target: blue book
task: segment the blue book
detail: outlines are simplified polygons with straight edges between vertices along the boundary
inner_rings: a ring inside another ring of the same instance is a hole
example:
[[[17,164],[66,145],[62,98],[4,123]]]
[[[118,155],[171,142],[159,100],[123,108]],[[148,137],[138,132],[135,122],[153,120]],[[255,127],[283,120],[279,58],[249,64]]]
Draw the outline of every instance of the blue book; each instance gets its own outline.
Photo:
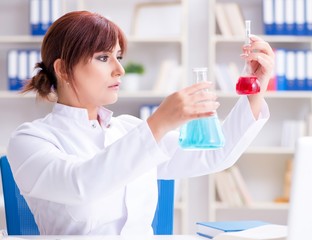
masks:
[[[40,1],[38,0],[31,0],[30,3],[30,21],[31,35],[41,35],[40,15]]]
[[[295,35],[295,1],[297,0],[285,0],[284,12],[285,18],[285,34],[288,35]]]
[[[295,3],[295,31],[296,35],[306,35],[306,31],[305,27],[306,23],[305,10],[305,0],[296,0]]]
[[[295,90],[306,90],[308,89],[307,80],[306,61],[306,52],[303,50],[298,50],[297,52],[296,50],[295,62],[296,66],[295,68],[296,72],[296,76],[295,78],[297,82],[297,89]]]
[[[310,36],[312,36],[312,0],[306,0],[305,11],[306,23],[305,21],[306,27],[305,26],[306,31],[306,34]]]
[[[275,33],[274,15],[274,0],[263,0],[263,17],[264,29],[264,33],[268,35],[274,35]]]
[[[276,77],[276,90],[281,91],[286,90],[286,50],[284,49],[276,49],[275,52],[275,66],[276,73],[275,71]]]
[[[277,35],[285,35],[286,33],[285,13],[285,1],[283,0],[275,0],[274,3],[274,18],[275,30],[274,34]]]
[[[196,223],[197,227],[197,234],[201,236],[206,237],[211,239],[218,235],[222,233],[229,232],[236,232],[245,230],[269,224],[271,224],[267,222],[254,220],[247,220],[243,221],[226,221],[206,222],[198,222]]]
[[[306,67],[306,71],[307,85],[306,83],[307,87],[307,90],[312,91],[312,69],[309,65],[312,61],[312,50],[307,50],[306,53],[306,63],[305,61]]]
[[[50,1],[48,0],[41,0],[40,17],[41,31],[41,35],[44,35],[47,31],[51,24],[51,14],[50,10],[51,6],[50,5]]]
[[[8,65],[7,63],[8,69],[8,89],[11,90],[18,90],[22,87],[21,83],[18,78],[18,61],[19,57],[18,50],[10,50],[8,54]]]
[[[292,91],[299,90],[297,89],[296,70],[296,63],[295,65],[296,59],[296,54],[295,50],[288,50],[286,53],[286,69],[285,73],[286,77],[286,90]]]

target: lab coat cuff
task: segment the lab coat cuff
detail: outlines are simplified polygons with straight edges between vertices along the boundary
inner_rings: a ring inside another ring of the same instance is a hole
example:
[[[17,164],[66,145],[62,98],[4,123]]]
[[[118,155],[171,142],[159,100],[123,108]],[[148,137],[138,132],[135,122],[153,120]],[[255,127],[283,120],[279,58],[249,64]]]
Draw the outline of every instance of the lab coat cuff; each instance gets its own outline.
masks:
[[[259,114],[258,119],[255,119],[247,96],[242,96],[239,100],[239,102],[238,106],[247,106],[249,107],[244,109],[246,109],[246,115],[243,116],[252,116],[252,117],[255,122],[258,121],[267,120],[270,116],[269,108],[265,100],[263,99],[262,101],[261,110]]]

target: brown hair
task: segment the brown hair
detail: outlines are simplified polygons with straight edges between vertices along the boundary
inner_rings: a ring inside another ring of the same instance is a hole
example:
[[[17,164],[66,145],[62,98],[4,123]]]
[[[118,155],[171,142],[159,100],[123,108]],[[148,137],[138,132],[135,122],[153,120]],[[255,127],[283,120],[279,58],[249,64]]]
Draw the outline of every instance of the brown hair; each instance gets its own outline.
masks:
[[[72,79],[73,73],[73,68],[79,61],[83,60],[87,61],[92,57],[94,53],[102,51],[107,52],[113,50],[118,40],[122,53],[126,52],[127,44],[125,36],[119,27],[111,21],[98,14],[85,11],[74,11],[64,15],[54,22],[48,30],[43,40],[41,48],[41,54],[42,62],[37,63],[34,68],[38,70],[36,75],[25,84],[22,90],[22,94],[31,91],[37,91],[40,97],[47,99],[52,91],[57,91],[57,81],[53,65],[56,59],[61,59],[64,65],[64,70],[71,80]]]

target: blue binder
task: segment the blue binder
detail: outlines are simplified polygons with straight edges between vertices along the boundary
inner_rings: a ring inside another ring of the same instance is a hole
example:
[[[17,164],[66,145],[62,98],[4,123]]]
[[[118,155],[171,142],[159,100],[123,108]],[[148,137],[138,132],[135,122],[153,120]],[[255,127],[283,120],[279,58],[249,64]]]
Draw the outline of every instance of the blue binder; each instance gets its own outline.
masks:
[[[264,29],[264,33],[268,35],[274,35],[275,33],[274,15],[274,0],[263,0],[263,17]]]

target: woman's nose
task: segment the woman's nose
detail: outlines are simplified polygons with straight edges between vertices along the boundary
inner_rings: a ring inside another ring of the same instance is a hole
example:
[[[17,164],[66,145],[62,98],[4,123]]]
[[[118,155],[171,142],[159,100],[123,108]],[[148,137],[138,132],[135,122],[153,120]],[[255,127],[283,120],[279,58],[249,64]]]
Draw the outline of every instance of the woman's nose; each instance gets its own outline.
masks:
[[[119,62],[121,61],[116,60],[115,69],[113,73],[114,75],[123,76],[125,73],[125,71],[121,63]]]

